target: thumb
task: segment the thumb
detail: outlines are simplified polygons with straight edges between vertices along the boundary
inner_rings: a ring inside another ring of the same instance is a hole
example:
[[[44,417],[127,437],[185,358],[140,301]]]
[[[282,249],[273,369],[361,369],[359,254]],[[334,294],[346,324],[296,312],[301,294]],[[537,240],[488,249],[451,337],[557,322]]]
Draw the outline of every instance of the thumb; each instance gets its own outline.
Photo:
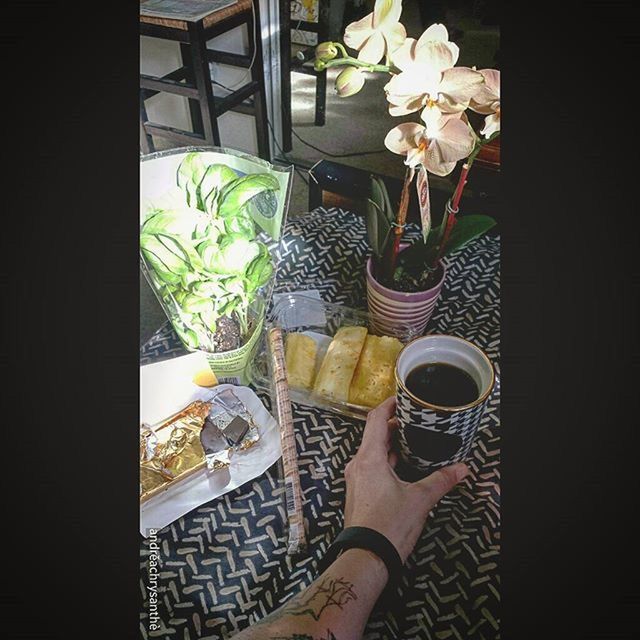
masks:
[[[463,463],[458,463],[438,470],[414,484],[420,486],[427,494],[432,507],[457,484],[471,473],[468,467]]]

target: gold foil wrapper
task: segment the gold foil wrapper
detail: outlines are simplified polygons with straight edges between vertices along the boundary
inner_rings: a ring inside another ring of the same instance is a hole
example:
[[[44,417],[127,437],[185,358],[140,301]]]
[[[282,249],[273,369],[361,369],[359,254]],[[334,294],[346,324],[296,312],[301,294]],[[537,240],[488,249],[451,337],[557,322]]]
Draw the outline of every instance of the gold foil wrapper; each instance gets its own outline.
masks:
[[[170,484],[187,477],[205,466],[205,455],[200,440],[200,432],[211,407],[210,403],[199,401],[192,403],[179,413],[153,429],[143,424],[140,431],[140,501],[144,502],[153,496],[167,489]]]
[[[168,489],[175,483],[204,468],[215,471],[228,467],[230,457],[234,451],[243,451],[255,445],[259,440],[258,428],[244,406],[233,393],[227,393],[221,398],[222,402],[217,402],[215,396],[212,402],[197,401],[192,403],[180,412],[156,427],[143,424],[140,429],[140,502],[142,503]],[[250,426],[243,440],[235,446],[228,446],[217,452],[204,453],[200,435],[207,417],[211,418],[215,413],[219,417],[213,422],[223,429],[225,424],[235,415],[241,415],[246,418]],[[225,398],[232,402],[224,402]]]

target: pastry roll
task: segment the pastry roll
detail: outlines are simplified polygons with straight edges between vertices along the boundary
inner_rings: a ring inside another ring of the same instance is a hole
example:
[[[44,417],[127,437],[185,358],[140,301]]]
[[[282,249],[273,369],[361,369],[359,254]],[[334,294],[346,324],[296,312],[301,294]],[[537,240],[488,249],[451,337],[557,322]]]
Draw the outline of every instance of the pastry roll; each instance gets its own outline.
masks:
[[[310,390],[312,387],[316,368],[317,344],[314,339],[301,333],[290,333],[286,335],[285,358],[285,362],[287,373],[287,380],[290,387],[299,389]]]
[[[349,403],[370,407],[375,407],[395,393],[395,380],[394,373],[397,357],[403,346],[401,342],[394,337],[367,335],[366,340],[349,389]]]
[[[317,376],[314,388],[316,394],[331,400],[348,402],[349,398],[349,389],[367,334],[367,327],[341,327],[336,333],[326,353]]]

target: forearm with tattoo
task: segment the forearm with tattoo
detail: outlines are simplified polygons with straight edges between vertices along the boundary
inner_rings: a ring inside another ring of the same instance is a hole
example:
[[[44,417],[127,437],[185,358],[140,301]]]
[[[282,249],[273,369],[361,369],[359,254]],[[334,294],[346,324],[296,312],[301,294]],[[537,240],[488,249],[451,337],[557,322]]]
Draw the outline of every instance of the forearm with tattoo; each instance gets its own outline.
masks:
[[[379,560],[366,552],[359,550],[351,550],[343,555],[321,576],[308,587],[275,611],[236,636],[233,640],[351,640],[359,637],[370,612],[386,581],[386,570]]]

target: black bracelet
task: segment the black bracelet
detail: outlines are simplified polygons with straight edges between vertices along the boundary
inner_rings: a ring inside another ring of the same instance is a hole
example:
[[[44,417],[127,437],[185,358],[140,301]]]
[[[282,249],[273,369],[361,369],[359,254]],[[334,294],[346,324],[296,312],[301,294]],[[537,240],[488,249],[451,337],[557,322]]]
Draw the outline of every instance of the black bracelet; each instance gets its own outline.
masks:
[[[387,569],[389,576],[385,590],[379,602],[386,605],[390,603],[391,598],[396,586],[401,578],[403,565],[402,561],[395,547],[384,535],[370,528],[354,526],[344,529],[337,537],[327,550],[326,555],[319,561],[319,574],[323,573],[338,557],[345,550],[356,548],[371,551],[383,561]]]

